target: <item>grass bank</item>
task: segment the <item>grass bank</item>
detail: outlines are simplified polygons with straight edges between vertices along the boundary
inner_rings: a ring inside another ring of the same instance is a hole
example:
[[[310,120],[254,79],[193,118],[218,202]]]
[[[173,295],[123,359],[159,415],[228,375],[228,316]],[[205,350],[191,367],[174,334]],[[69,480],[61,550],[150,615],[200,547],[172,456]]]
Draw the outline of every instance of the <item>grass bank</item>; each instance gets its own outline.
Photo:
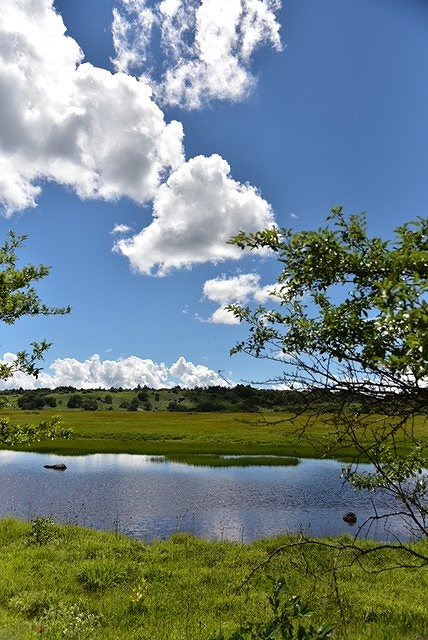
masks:
[[[292,421],[290,415],[274,413],[254,414],[221,413],[115,412],[68,411],[61,415],[62,424],[74,431],[71,440],[35,443],[28,450],[73,455],[95,453],[129,453],[174,456],[191,456],[195,454],[230,455],[254,455],[258,456],[275,455],[297,457],[321,457],[333,445],[334,437],[328,416],[309,417],[304,415]],[[59,413],[44,411],[11,411],[2,413],[19,423],[34,423]],[[416,418],[414,429],[415,436],[423,443],[428,444],[428,431],[425,417]],[[346,443],[329,455],[343,460],[352,459],[357,451]],[[403,440],[398,442],[398,449],[405,450],[407,443]],[[371,420],[377,420],[375,415]]]
[[[349,566],[350,556],[341,559],[336,574],[340,606],[332,580],[332,566],[337,561],[332,550],[309,546],[300,550],[290,548],[272,560],[267,570],[257,571],[243,589],[238,589],[255,566],[264,561],[276,546],[292,539],[264,540],[248,546],[223,542],[207,542],[180,533],[167,540],[147,545],[128,538],[67,526],[27,524],[16,520],[0,521],[0,540],[2,551],[2,570],[0,574],[0,637],[4,640],[31,640],[38,637],[74,640],[210,640],[220,634],[227,640],[244,621],[259,622],[269,619],[268,598],[273,580],[283,576],[286,582],[285,596],[300,595],[314,611],[312,622],[317,624],[328,620],[337,629],[334,638],[352,640],[413,640],[426,637],[428,622],[426,595],[428,591],[428,571],[403,569],[382,572],[388,565],[408,560],[400,550],[366,558],[363,567],[356,563]],[[418,544],[419,550],[428,553],[427,542]]]

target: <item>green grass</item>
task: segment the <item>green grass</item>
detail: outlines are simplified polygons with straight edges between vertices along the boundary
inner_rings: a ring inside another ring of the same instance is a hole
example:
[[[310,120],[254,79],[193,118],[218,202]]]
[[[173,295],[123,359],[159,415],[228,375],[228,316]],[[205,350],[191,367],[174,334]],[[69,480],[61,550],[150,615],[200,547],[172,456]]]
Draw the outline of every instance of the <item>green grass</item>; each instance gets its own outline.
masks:
[[[240,467],[263,466],[296,466],[299,462],[298,458],[282,456],[252,456],[226,457],[217,455],[205,454],[194,454],[196,455],[186,454],[181,455],[170,455],[166,458],[172,462],[184,463],[190,465],[198,466],[221,467]]]
[[[337,584],[341,603],[340,607],[331,576],[335,555],[331,550],[309,545],[302,549],[289,548],[271,560],[267,568],[256,572],[244,589],[239,588],[255,566],[263,562],[280,543],[291,542],[292,538],[260,541],[249,546],[222,542],[208,542],[180,533],[165,541],[147,545],[128,538],[71,527],[52,525],[31,530],[31,525],[15,520],[5,520],[0,523],[0,542],[2,550],[0,581],[0,637],[4,640],[30,640],[41,636],[49,639],[158,640],[209,640],[222,630],[226,639],[245,621],[264,621],[268,615],[268,597],[273,579],[285,576],[287,595],[299,595],[314,609],[314,622],[329,621],[336,627],[336,639],[357,640],[413,640],[426,637],[428,618],[426,599],[428,591],[428,571],[404,569],[383,572],[389,564],[409,561],[401,550],[368,557],[363,568],[356,563],[349,566],[350,557],[339,559],[346,566],[337,570]],[[428,542],[417,544],[418,550],[428,553]]]
[[[165,458],[171,462],[179,462],[192,465],[198,467],[258,467],[262,466],[275,467],[293,467],[299,464],[298,458],[292,458],[285,456],[249,456],[229,457],[212,455],[208,453],[198,453],[194,455],[188,454],[182,454],[170,455]]]
[[[192,456],[196,454],[260,456],[275,455],[297,457],[320,457],[325,454],[343,460],[353,459],[356,452],[352,446],[346,445],[329,453],[329,448],[333,442],[333,432],[328,416],[309,417],[301,416],[292,422],[288,414],[266,413],[262,417],[256,414],[219,413],[115,412],[68,411],[61,415],[62,425],[73,430],[72,439],[35,443],[27,450],[73,455],[96,453],[129,453],[174,456]],[[20,411],[3,411],[3,415],[22,423],[34,423],[60,413],[57,411],[28,412]],[[424,416],[416,419],[414,430],[416,437],[427,446],[428,432]],[[398,450],[405,451],[407,442],[397,440]]]

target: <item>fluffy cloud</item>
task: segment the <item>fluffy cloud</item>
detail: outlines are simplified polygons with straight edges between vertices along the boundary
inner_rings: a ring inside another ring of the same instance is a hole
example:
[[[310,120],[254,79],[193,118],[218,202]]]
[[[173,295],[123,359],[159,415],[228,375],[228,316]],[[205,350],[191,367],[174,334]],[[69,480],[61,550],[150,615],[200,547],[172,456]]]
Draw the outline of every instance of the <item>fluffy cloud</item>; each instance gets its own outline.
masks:
[[[195,365],[191,362],[187,362],[184,357],[180,357],[175,364],[170,367],[169,371],[172,376],[179,381],[180,386],[188,388],[214,386],[229,386],[229,383],[219,376],[219,374],[202,365]]]
[[[252,300],[262,304],[269,300],[277,301],[279,300],[275,293],[276,287],[273,285],[260,286],[260,275],[252,273],[229,278],[224,276],[206,281],[203,288],[204,297],[210,301],[220,305],[210,317],[210,321],[217,324],[239,324],[239,319],[225,308],[227,305],[236,304],[243,305]]]
[[[147,82],[120,72],[113,74],[83,61],[83,54],[75,40],[66,36],[62,18],[53,9],[53,0],[3,0],[0,16],[0,206],[6,215],[36,205],[41,180],[51,180],[74,189],[81,198],[101,198],[112,201],[124,195],[139,203],[153,201],[153,222],[139,233],[116,243],[116,249],[129,259],[133,268],[142,273],[163,275],[169,271],[199,263],[238,259],[243,253],[225,242],[241,229],[255,231],[273,224],[273,214],[269,205],[252,186],[232,180],[228,163],[219,156],[197,157],[185,162],[182,141],[182,124],[175,121],[166,124],[163,113],[152,98],[152,90]],[[181,14],[187,11],[189,20],[196,20],[198,34],[210,30],[211,18],[219,28],[220,15],[231,17],[231,32],[238,30],[241,56],[247,59],[259,40],[257,35],[261,20],[266,22],[272,3],[267,0],[232,0],[230,6],[219,0],[215,5],[206,0],[199,5],[182,0],[162,0],[155,10],[163,16],[165,33],[175,33],[169,44],[171,51],[182,50],[177,29]],[[144,0],[123,0],[125,8],[134,15],[144,33],[150,31],[153,10],[146,8]],[[116,17],[115,38],[119,43],[128,26],[126,22],[120,27]],[[126,225],[116,225],[112,233],[127,233]],[[131,65],[129,52],[120,65],[124,69]],[[241,16],[238,28],[234,14]]]
[[[122,71],[147,74],[147,62],[153,26],[157,25],[160,30],[160,39],[165,58],[164,63],[165,73],[159,82],[151,81],[161,102],[191,109],[198,108],[213,99],[239,101],[246,97],[254,84],[255,80],[250,70],[251,57],[262,44],[269,43],[277,50],[281,50],[280,27],[275,15],[281,5],[280,0],[164,0],[148,9],[145,0],[122,0],[121,8],[115,10],[112,30],[116,52],[115,65]]]
[[[24,388],[28,389],[41,388],[54,388],[60,386],[72,386],[76,388],[106,388],[115,387],[134,388],[139,385],[146,385],[155,389],[170,387],[177,385],[188,388],[216,385],[227,387],[228,383],[215,372],[207,367],[186,361],[184,357],[180,357],[172,366],[168,367],[163,363],[156,363],[149,359],[143,359],[133,356],[118,360],[105,360],[101,361],[99,355],[96,354],[82,362],[73,358],[57,359],[49,366],[49,373],[43,371],[37,379],[27,374],[17,373],[9,380],[0,382],[0,389]],[[2,362],[9,363],[16,359],[14,354],[8,353],[3,356]]]
[[[171,270],[206,262],[218,263],[227,259],[239,259],[242,255],[242,251],[226,242],[242,229],[250,232],[274,225],[273,213],[269,204],[262,198],[254,187],[237,182],[230,177],[230,167],[224,159],[217,155],[209,157],[197,156],[179,167],[158,190],[153,203],[153,222],[132,238],[119,240],[114,249],[127,257],[135,270],[145,274],[164,275]]]
[[[113,228],[110,233],[114,235],[117,234],[125,234],[129,233],[132,229],[131,227],[125,224],[115,224]]]
[[[114,74],[83,62],[83,54],[76,42],[66,35],[63,21],[53,8],[51,0],[3,0],[0,15],[0,199],[6,214],[35,205],[40,189],[38,182],[45,178],[73,188],[81,198],[102,198],[111,200],[125,195],[140,203],[151,200],[166,172],[183,162],[182,125],[176,121],[166,124],[162,112],[152,99],[152,91],[146,83],[121,73]]]

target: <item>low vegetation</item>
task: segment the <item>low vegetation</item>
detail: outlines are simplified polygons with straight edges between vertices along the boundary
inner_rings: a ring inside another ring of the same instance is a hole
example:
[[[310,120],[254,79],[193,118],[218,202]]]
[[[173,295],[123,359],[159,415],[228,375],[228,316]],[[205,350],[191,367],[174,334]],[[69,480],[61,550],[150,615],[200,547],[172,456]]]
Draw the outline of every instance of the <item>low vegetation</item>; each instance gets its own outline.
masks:
[[[260,541],[249,546],[222,542],[208,542],[183,534],[149,545],[124,537],[53,524],[49,519],[38,519],[31,524],[9,519],[0,523],[0,539],[2,547],[2,571],[0,577],[0,637],[4,640],[29,640],[38,637],[54,639],[153,640],[208,640],[272,636],[237,635],[239,629],[265,628],[272,623],[272,596],[278,597],[277,610],[297,603],[301,609],[305,602],[314,613],[301,619],[303,627],[317,629],[327,622],[335,629],[334,638],[352,640],[413,640],[425,637],[428,626],[428,611],[425,606],[428,587],[428,572],[405,569],[383,571],[398,559],[405,565],[408,558],[398,558],[387,550],[352,565],[352,553],[341,557],[341,566],[332,571],[337,561],[332,550],[310,545],[287,548],[270,561],[267,570],[257,571],[245,582],[255,567],[266,560],[279,543],[296,542],[293,538]],[[428,552],[428,547],[425,541],[415,547]],[[315,638],[320,636],[302,634],[301,638]]]
[[[96,453],[128,453],[173,456],[191,456],[196,454],[227,455],[255,455],[259,456],[274,455],[298,457],[315,457],[328,456],[343,460],[353,459],[357,453],[353,445],[344,441],[338,448],[328,414],[320,416],[302,415],[291,421],[291,414],[267,413],[260,414],[212,413],[179,413],[172,415],[168,412],[121,412],[61,411],[61,425],[66,430],[71,430],[71,438],[36,442],[15,448],[43,452],[51,452],[70,455]],[[41,415],[45,419],[52,418],[56,414],[52,409],[48,411],[6,411],[2,413],[12,421],[19,419],[28,424],[39,424]],[[428,438],[425,416],[414,419],[413,432],[424,446],[428,448]],[[409,443],[404,435],[400,440],[397,435],[397,450],[405,451]]]

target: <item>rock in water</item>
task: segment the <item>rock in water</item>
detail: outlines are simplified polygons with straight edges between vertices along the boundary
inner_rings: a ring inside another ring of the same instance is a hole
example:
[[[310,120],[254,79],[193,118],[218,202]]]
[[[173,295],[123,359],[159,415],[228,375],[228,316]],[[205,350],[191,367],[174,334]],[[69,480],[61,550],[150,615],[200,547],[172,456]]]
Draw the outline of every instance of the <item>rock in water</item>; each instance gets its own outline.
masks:
[[[356,523],[357,521],[357,517],[355,513],[353,512],[348,512],[343,516],[343,520],[349,524],[352,525]]]
[[[48,469],[52,469],[62,471],[66,470],[66,465],[62,463],[58,463],[60,464],[56,464],[48,465],[50,464],[44,465],[44,468]]]

